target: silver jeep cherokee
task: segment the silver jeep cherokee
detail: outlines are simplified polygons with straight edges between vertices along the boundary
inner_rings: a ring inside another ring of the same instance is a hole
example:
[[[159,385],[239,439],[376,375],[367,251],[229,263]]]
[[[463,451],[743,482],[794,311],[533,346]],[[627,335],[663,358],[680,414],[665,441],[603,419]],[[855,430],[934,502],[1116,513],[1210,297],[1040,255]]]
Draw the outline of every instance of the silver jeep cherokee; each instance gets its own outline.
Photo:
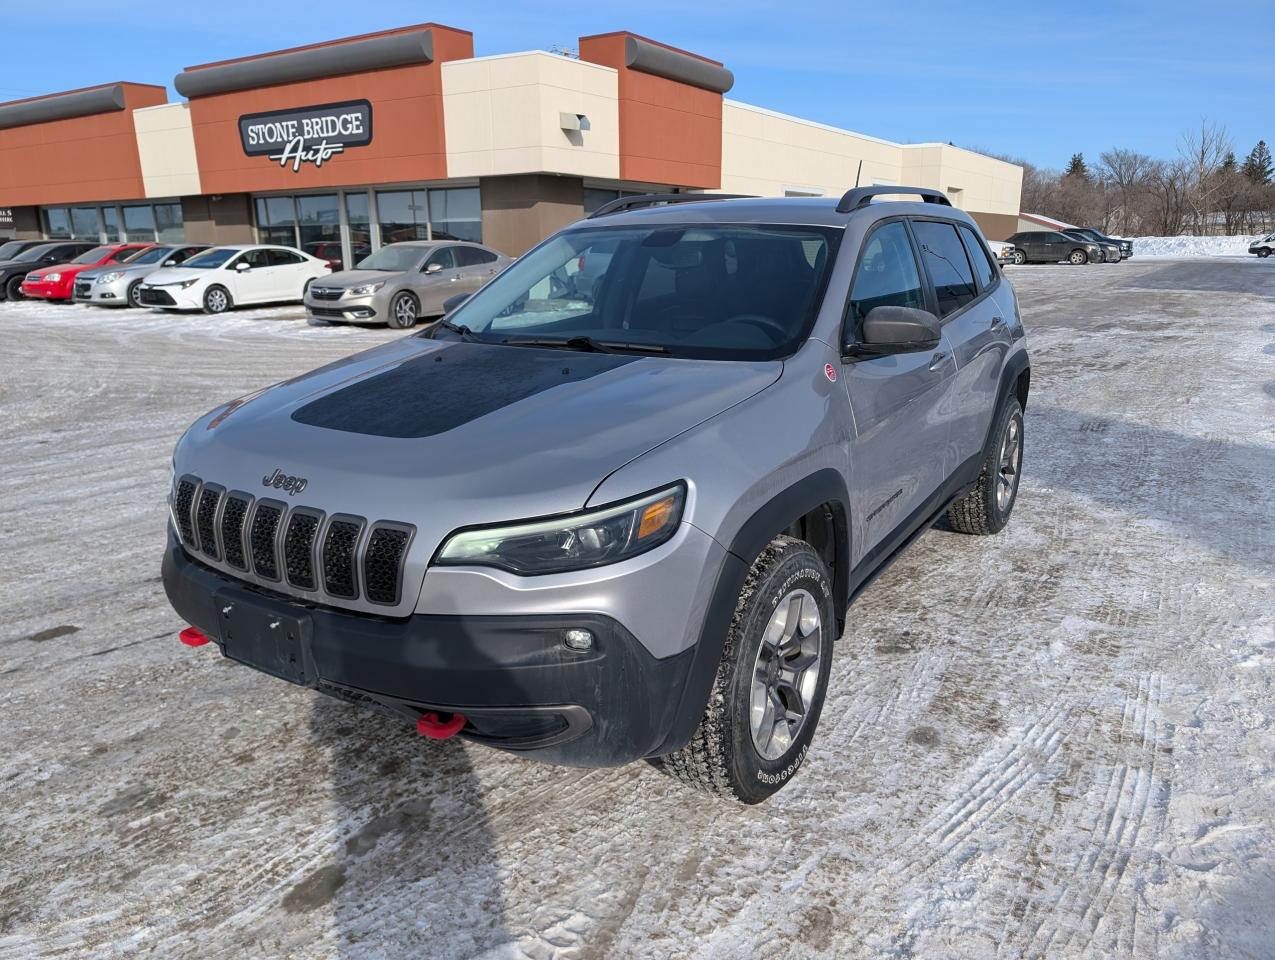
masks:
[[[215,409],[196,422],[176,446],[164,583],[192,646],[215,640],[224,655],[294,683],[402,714],[430,737],[460,736],[556,763],[603,767],[645,758],[687,782],[749,803],[766,799],[801,767],[820,716],[832,659],[851,602],[895,556],[943,515],[958,532],[993,534],[1007,523],[1019,483],[1029,368],[1016,298],[971,219],[935,191],[894,186],[853,189],[838,201],[669,195],[622,198],[544,241],[458,306],[434,329],[372,349]],[[924,201],[870,202],[885,194],[919,194]],[[582,284],[577,275],[588,260],[605,265]]]

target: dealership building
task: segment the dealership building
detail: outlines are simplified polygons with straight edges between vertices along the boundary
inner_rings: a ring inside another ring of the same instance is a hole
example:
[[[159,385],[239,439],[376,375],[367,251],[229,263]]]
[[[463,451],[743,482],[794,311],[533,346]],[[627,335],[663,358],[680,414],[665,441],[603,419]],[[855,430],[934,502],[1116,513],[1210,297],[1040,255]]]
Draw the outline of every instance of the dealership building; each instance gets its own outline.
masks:
[[[577,55],[532,51],[474,58],[472,33],[434,23],[187,68],[172,83],[184,100],[170,103],[166,86],[121,82],[0,104],[0,207],[11,211],[11,231],[19,237],[284,243],[348,264],[383,244],[406,239],[447,238],[478,240],[513,255],[611,199],[630,192],[720,192],[776,196],[838,196],[852,185],[901,184],[939,188],[977,220],[991,240],[1016,231],[1022,171],[1014,165],[946,144],[898,144],[729,100],[734,75],[722,63],[626,32],[582,37]]]

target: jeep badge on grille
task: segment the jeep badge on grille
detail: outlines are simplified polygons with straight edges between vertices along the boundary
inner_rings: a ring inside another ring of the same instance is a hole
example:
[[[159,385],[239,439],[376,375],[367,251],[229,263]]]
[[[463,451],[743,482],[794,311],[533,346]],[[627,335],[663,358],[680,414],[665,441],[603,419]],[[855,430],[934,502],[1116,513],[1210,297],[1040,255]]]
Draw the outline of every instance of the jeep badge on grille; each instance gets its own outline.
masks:
[[[263,477],[263,486],[286,490],[290,495],[294,495],[304,490],[308,482],[305,478],[285,474],[279,468],[275,468],[273,473]]]

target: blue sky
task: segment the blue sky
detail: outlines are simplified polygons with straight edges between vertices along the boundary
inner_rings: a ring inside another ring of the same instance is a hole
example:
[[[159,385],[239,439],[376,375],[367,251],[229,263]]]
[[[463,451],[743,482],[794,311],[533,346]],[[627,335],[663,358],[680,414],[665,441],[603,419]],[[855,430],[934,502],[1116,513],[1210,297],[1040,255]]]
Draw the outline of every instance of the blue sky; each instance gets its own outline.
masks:
[[[133,0],[111,3],[60,0],[55,5],[27,4],[4,12],[5,38],[0,59],[0,101],[120,79],[169,84],[183,66],[430,20],[473,30],[477,55],[575,45],[578,35],[626,29],[721,60],[736,73],[735,99],[904,143],[939,140],[1023,157],[1038,164],[1060,168],[1077,149],[1091,159],[1114,144],[1162,156],[1174,153],[1181,133],[1206,117],[1226,127],[1241,158],[1260,137],[1275,143],[1275,2],[1236,0],[1226,3],[1108,0],[999,3],[879,2],[736,2],[700,5],[662,0],[629,3],[565,0],[546,3],[373,1],[349,2]]]

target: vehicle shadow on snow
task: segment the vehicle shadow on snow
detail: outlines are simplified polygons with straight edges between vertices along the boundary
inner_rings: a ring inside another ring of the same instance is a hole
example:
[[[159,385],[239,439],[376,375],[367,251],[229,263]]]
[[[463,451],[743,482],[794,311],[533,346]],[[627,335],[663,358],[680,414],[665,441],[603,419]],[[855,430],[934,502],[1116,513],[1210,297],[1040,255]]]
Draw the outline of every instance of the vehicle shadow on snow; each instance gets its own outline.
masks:
[[[505,927],[499,868],[481,787],[461,740],[427,741],[400,718],[319,695],[310,713],[311,734],[330,752],[337,830],[331,863],[306,878],[285,897],[283,907],[290,912],[329,908],[338,932],[338,956],[354,958],[376,957],[471,956],[512,939]]]
[[[1104,505],[1147,519],[1167,522],[1207,548],[1262,574],[1275,573],[1275,519],[1269,511],[1269,483],[1275,472],[1275,450],[1219,437],[1194,437],[1156,428],[1134,421],[1029,402],[1024,477],[1033,482],[1073,492]]]

